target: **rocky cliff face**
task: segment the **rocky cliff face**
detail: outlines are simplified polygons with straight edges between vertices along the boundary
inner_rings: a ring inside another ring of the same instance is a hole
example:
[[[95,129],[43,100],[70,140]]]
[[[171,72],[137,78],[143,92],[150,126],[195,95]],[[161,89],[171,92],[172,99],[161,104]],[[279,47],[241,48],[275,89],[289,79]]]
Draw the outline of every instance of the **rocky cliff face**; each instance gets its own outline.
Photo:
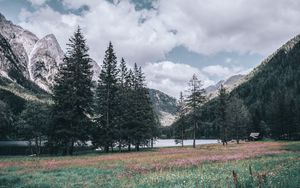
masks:
[[[54,78],[58,71],[59,65],[62,63],[64,54],[57,41],[54,35],[50,34],[39,40],[38,40],[33,49],[29,55],[29,64],[28,66],[30,75],[30,79],[32,80],[45,90],[49,91],[49,87],[53,86],[54,80]]]
[[[10,59],[14,59],[15,65],[24,77],[32,81],[45,91],[49,92],[54,83],[54,77],[58,71],[59,65],[63,62],[64,53],[61,48],[56,38],[52,33],[40,39],[32,33],[24,29],[19,26],[15,25],[10,21],[6,20],[4,16],[0,12],[0,33],[4,42],[4,39],[7,43],[3,43],[3,45],[8,45],[11,52],[10,55],[4,56],[0,55],[2,59],[6,58]],[[12,65],[9,64],[8,61],[1,60],[0,71],[1,75],[5,76],[6,78],[11,79],[8,71]],[[93,67],[94,76],[93,74],[93,80],[97,80],[100,73],[100,68],[98,64],[94,61],[90,62]]]
[[[223,85],[227,92],[229,92],[231,91],[242,83],[244,82],[245,75],[238,74],[240,75],[236,75],[232,76],[226,80],[222,80],[217,83],[217,84],[209,86],[210,87],[205,88],[206,94],[209,100],[217,96],[218,95],[218,91],[222,84],[224,84]]]
[[[169,126],[173,123],[174,123],[177,116],[177,100],[174,98],[160,91],[153,89],[149,89],[150,98],[153,105],[154,109],[158,115],[160,122],[162,126]]]
[[[26,78],[29,78],[28,63],[29,59],[28,57],[34,45],[38,40],[38,38],[32,33],[20,27],[5,19],[5,18],[0,12],[0,33],[6,40],[9,43],[11,48],[15,55],[18,60],[18,66],[21,71]]]

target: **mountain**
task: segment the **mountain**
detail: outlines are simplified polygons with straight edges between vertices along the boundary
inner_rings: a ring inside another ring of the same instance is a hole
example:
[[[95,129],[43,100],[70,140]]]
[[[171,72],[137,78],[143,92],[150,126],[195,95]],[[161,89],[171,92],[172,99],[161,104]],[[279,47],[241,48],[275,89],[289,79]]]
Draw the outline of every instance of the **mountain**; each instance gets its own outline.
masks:
[[[260,65],[247,75],[246,75],[243,83],[234,89],[231,93],[231,95],[236,95],[240,97],[248,107],[253,119],[253,129],[259,131],[263,130],[260,125],[262,121],[266,123],[271,130],[273,135],[277,136],[286,134],[290,136],[297,133],[300,138],[300,115],[299,117],[300,109],[300,34],[286,43],[266,59]]]
[[[170,126],[175,120],[177,116],[176,117],[177,107],[177,103],[176,99],[158,90],[153,89],[149,89],[149,93],[151,101],[153,105],[155,112],[158,114],[160,122],[162,126]]]
[[[16,25],[15,25],[10,21],[6,20],[4,16],[0,13],[0,33],[6,40],[10,45],[11,50],[13,51],[16,58],[19,61],[18,66],[23,75],[27,78],[29,78],[29,72],[27,67],[29,60],[29,55],[34,45],[38,40],[38,38],[32,33]]]
[[[244,76],[238,76],[220,83],[231,85],[236,85],[228,94],[228,99],[233,100],[237,98],[241,100],[249,112],[251,120],[246,132],[259,132],[264,134],[268,134],[275,138],[282,138],[295,139],[300,138],[300,81],[300,34],[286,43],[263,61],[261,64],[248,74]],[[219,105],[218,97],[215,97],[203,105],[200,117],[205,126],[205,130],[201,133],[208,137],[215,137],[219,135],[217,124],[216,125]],[[213,91],[221,84],[219,83],[214,87],[210,87],[208,91]],[[191,114],[188,114],[187,121],[191,121],[189,118]]]
[[[48,94],[28,78],[27,70],[26,70],[21,62],[21,59],[15,53],[12,49],[12,47],[6,39],[0,33],[0,96],[1,110],[5,112],[5,114],[12,114],[7,119],[11,120],[23,110],[26,103],[31,102],[50,103]]]
[[[218,94],[218,91],[222,84],[223,84],[224,88],[229,92],[231,91],[242,83],[244,82],[245,75],[238,74],[230,77],[228,79],[219,81],[217,84],[209,86],[206,89],[205,87],[206,95],[208,98],[209,99],[215,98]]]
[[[30,79],[32,80],[43,89],[49,92],[54,83],[54,79],[60,65],[63,62],[64,54],[56,38],[53,34],[50,34],[37,41],[33,48],[33,49],[29,55],[29,64],[28,66],[30,75]],[[93,60],[89,63],[92,65],[92,69],[94,74],[92,79],[95,81],[97,80],[100,73],[100,66]]]
[[[26,101],[37,100],[41,97],[43,102],[45,101],[50,102],[45,97],[54,83],[54,77],[58,71],[59,65],[63,62],[64,54],[56,38],[52,33],[40,39],[32,33],[14,24],[6,19],[0,12],[0,92],[3,96],[0,100],[9,100],[4,99],[4,91],[7,97],[14,99],[8,103],[12,104],[14,100],[17,101]],[[165,126],[172,124],[176,116],[176,99],[169,96],[157,90],[150,89],[150,95],[154,108],[160,119],[161,124]],[[93,73],[93,80],[96,81],[100,73],[100,68],[96,61],[92,60],[91,62]],[[2,94],[1,89],[4,90]]]
[[[50,34],[37,41],[29,55],[29,60],[28,67],[30,75],[30,79],[34,81],[36,83],[42,88],[47,91],[49,91],[49,86],[52,86],[54,82],[54,78],[56,74],[58,71],[59,66],[62,62],[63,61],[64,53],[60,47],[54,35]]]
[[[58,71],[59,66],[62,62],[64,57],[64,53],[61,48],[56,38],[52,33],[40,39],[35,35],[29,31],[22,28],[22,27],[15,25],[10,21],[6,20],[4,16],[0,12],[0,32],[2,39],[6,40],[2,46],[9,44],[10,51],[15,55],[8,57],[14,59],[15,65],[18,69],[18,74],[22,74],[22,76],[38,85],[42,89],[50,93],[50,89],[53,85],[55,76]],[[93,79],[96,81],[100,72],[100,68],[98,64],[93,60],[91,63],[94,72]],[[3,62],[0,68],[1,75],[9,79],[12,79],[7,71],[7,62],[5,66]]]
[[[47,103],[47,104],[51,103],[49,92],[53,82],[54,78],[63,59],[64,54],[54,35],[50,34],[40,39],[35,35],[29,31],[22,28],[5,19],[5,18],[0,12],[0,101],[2,105],[15,116],[23,110],[25,103],[32,102]],[[93,78],[96,80],[100,71],[100,68],[96,62],[92,60],[91,64],[93,65],[94,74]]]

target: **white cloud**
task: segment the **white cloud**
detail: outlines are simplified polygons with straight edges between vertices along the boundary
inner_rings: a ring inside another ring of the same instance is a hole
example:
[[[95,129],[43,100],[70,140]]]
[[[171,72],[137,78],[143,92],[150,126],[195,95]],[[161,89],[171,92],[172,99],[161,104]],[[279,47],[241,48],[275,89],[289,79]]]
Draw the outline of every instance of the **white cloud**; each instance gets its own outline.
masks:
[[[163,91],[172,96],[178,98],[180,92],[186,90],[188,85],[188,81],[191,79],[193,74],[196,74],[203,83],[203,87],[206,87],[214,83],[214,82],[207,77],[202,71],[197,68],[193,67],[189,65],[185,64],[174,63],[169,61],[161,61],[163,62],[151,63],[147,63],[144,68],[144,71],[146,75],[148,83],[147,87],[157,89]]]
[[[65,43],[74,25],[80,25],[84,27],[91,50],[92,56],[98,60],[102,58],[104,49],[105,49],[109,40],[114,42],[119,55],[125,57],[131,61],[135,61],[141,63],[163,59],[165,54],[171,50],[174,46],[183,45],[192,51],[205,54],[209,54],[224,51],[236,51],[242,53],[246,52],[262,54],[266,56],[273,51],[290,38],[299,33],[300,29],[300,1],[296,0],[288,0],[284,1],[278,0],[236,0],[232,1],[216,0],[184,0],[169,0],[171,1],[159,0],[156,4],[156,9],[137,11],[132,3],[128,0],[116,1],[119,3],[111,4],[104,0],[62,0],[65,9],[77,9],[83,6],[87,6],[88,10],[84,11],[80,17],[73,14],[62,14],[48,9],[52,8],[41,6],[37,11],[27,15],[21,24],[34,32],[38,32],[45,35],[52,31],[59,38],[66,38],[60,43]],[[43,4],[47,0],[29,0],[34,4]]]
[[[159,4],[159,10],[160,14],[158,16],[169,28],[178,31],[177,38],[179,42],[191,50],[196,52],[209,54],[221,51],[227,51],[250,52],[266,55],[272,52],[284,42],[295,35],[299,34],[300,28],[300,1],[296,0],[289,0],[285,1],[277,0],[236,0],[232,1],[216,0],[203,0],[199,1],[191,0],[171,0],[173,2],[161,0]]]
[[[66,10],[75,10],[83,6],[89,7],[79,15],[68,13],[59,13],[43,3],[47,0],[30,0],[32,4],[39,5],[35,11],[22,10],[20,14],[20,25],[41,37],[51,33],[55,34],[63,48],[78,24],[82,27],[89,47],[91,56],[98,62],[102,62],[104,53],[109,41],[113,41],[118,57],[124,57],[131,65],[135,62],[144,66],[149,80],[149,86],[166,92],[176,97],[194,72],[198,73],[206,83],[210,83],[217,78],[223,79],[235,73],[241,73],[249,71],[235,65],[233,60],[228,59],[218,65],[207,66],[201,70],[184,64],[175,64],[171,62],[159,62],[164,59],[165,55],[175,47],[181,45],[194,52],[211,55],[218,52],[256,53],[266,56],[272,52],[286,41],[299,33],[300,29],[300,1],[296,0],[219,0],[158,0],[154,9],[137,11],[134,6],[129,0],[115,1],[114,5],[104,0],[62,0]],[[157,62],[159,63],[149,63],[145,62]]]
[[[109,41],[112,41],[119,57],[123,57],[133,64],[135,62],[142,64],[148,61],[155,61],[159,59],[163,59],[165,54],[173,48],[176,44],[175,34],[166,30],[162,22],[156,19],[152,19],[157,15],[155,11],[136,11],[134,5],[125,0],[116,5],[103,1],[94,0],[86,1],[69,1],[65,0],[64,3],[70,9],[78,8],[84,5],[88,6],[89,10],[83,12],[81,16],[73,14],[62,14],[53,10],[47,6],[40,7],[37,11],[30,13],[29,11],[23,10],[20,15],[21,21],[20,25],[36,33],[41,37],[49,33],[53,33],[59,40],[60,43],[63,47],[78,24],[82,27],[87,39],[88,44],[90,48],[90,54],[96,61],[101,62]]]
[[[52,33],[57,37],[58,41],[63,48],[63,50],[66,46],[67,41],[68,43],[68,38],[71,36],[81,19],[80,17],[72,14],[61,14],[55,11],[48,6],[43,6],[36,11],[32,13],[25,9],[22,9],[19,15],[19,18],[21,22],[20,25],[25,28],[30,30],[40,38],[41,38],[48,34]]]

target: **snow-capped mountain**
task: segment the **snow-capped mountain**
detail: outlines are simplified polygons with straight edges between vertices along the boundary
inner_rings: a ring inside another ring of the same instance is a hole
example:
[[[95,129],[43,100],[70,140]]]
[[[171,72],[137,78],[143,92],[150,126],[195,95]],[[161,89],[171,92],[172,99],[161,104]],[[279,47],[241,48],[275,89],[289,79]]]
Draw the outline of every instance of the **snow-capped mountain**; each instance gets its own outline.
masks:
[[[238,74],[230,77],[228,79],[219,81],[217,84],[209,86],[206,89],[205,87],[206,94],[209,100],[217,96],[218,95],[218,91],[222,84],[224,84],[223,85],[227,92],[229,92],[231,91],[242,83],[244,82],[245,75]]]
[[[27,79],[32,81],[45,91],[49,92],[51,87],[53,86],[55,76],[58,71],[59,65],[63,62],[64,53],[57,41],[56,37],[52,33],[40,39],[35,35],[19,26],[15,25],[10,21],[6,20],[4,16],[0,12],[0,33],[9,45],[15,59],[16,66],[22,73]],[[98,64],[94,61],[90,62],[93,67],[92,69],[94,73],[93,80],[97,80],[100,73],[100,68]],[[13,80],[15,80],[10,77],[8,72],[9,68],[4,65],[1,61],[0,70],[1,75]]]

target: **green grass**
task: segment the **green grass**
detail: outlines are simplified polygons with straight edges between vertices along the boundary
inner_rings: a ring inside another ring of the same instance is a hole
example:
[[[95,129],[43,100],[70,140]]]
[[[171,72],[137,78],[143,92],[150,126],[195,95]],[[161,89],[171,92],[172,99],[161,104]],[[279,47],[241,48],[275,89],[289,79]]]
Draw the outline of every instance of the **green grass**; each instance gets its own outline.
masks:
[[[153,173],[138,177],[135,180],[138,187],[212,187],[235,187],[236,185],[233,180],[232,171],[234,170],[237,174],[238,179],[237,186],[240,187],[260,187],[258,186],[267,187],[299,187],[300,183],[300,166],[299,155],[293,154],[283,154],[278,156],[264,156],[259,158],[247,160],[235,161],[224,163],[208,163],[197,167],[180,170],[171,171],[159,173]],[[250,165],[252,170],[252,177],[249,169]]]
[[[0,169],[0,187],[49,187],[53,188],[64,187],[138,187],[146,188],[155,187],[168,187],[172,188],[181,187],[250,187],[271,187],[298,188],[300,184],[300,142],[290,142],[281,149],[288,151],[284,153],[264,155],[253,158],[226,162],[206,162],[198,165],[142,172],[129,171],[126,167],[125,160],[111,161],[106,161],[90,166],[70,166],[56,169],[30,168],[15,166],[15,163],[8,167]],[[1,158],[0,161],[13,162],[20,162],[22,157],[5,159]],[[67,160],[73,157],[58,157],[54,160]],[[237,180],[235,183],[232,173],[233,170],[237,175]],[[24,162],[35,160],[31,158],[23,158]],[[51,160],[51,157],[47,157],[40,160]],[[87,158],[90,156],[78,156],[81,158]],[[39,164],[39,160],[35,161]]]

